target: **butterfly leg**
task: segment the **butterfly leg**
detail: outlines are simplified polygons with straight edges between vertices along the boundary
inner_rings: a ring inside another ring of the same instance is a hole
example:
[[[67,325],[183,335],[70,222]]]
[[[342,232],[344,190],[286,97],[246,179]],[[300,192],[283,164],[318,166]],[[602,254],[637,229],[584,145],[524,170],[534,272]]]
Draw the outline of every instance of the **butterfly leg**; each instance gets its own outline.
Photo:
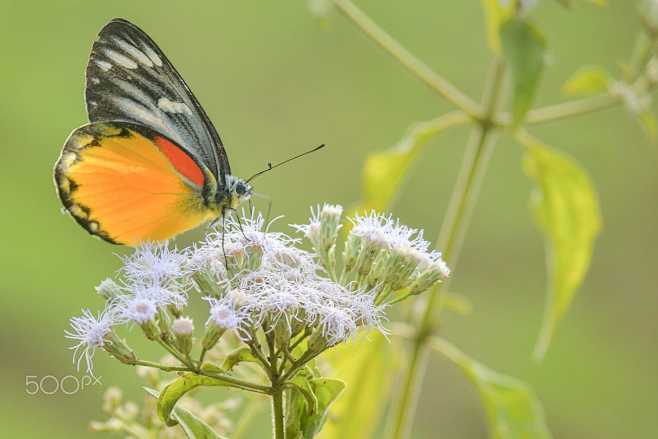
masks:
[[[265,227],[269,227],[269,223],[271,215],[273,201],[270,197],[268,200],[268,207],[266,213],[265,223]]]
[[[227,256],[225,250],[225,216],[226,210],[227,209],[223,208],[221,213],[222,231],[222,235],[221,244],[225,265],[227,272],[229,271],[229,268]]]
[[[238,223],[240,231],[241,232],[243,237],[246,240],[244,241],[250,242],[250,239],[245,235],[240,218],[240,214],[239,216],[236,212],[235,217]]]

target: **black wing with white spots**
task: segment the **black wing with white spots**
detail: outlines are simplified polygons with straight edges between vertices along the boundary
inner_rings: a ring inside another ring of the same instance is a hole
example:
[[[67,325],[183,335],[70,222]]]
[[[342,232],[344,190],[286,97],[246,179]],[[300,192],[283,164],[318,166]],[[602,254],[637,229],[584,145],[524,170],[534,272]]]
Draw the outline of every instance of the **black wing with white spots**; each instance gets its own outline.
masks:
[[[220,137],[203,109],[181,76],[152,39],[134,24],[122,19],[114,19],[104,26],[93,46],[86,72],[86,103],[90,122],[111,121],[126,121],[144,125],[167,136],[198,157],[216,176],[221,187],[225,182],[225,176],[230,174],[230,166]]]

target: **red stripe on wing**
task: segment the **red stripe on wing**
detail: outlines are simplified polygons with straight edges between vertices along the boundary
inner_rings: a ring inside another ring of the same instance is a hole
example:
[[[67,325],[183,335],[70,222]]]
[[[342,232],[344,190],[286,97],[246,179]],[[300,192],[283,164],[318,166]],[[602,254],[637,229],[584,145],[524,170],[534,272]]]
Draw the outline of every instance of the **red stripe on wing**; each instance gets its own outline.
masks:
[[[199,186],[203,186],[205,179],[204,173],[194,160],[182,149],[174,143],[165,138],[160,136],[155,136],[154,141],[169,160],[178,172],[194,183]]]

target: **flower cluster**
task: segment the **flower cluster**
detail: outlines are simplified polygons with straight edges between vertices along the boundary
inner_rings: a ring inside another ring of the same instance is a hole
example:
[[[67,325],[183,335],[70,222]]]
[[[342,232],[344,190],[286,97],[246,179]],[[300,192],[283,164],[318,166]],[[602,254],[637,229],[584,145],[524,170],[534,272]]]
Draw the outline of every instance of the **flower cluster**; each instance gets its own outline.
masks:
[[[96,290],[106,300],[106,308],[98,316],[85,309],[82,316],[73,318],[67,336],[76,342],[74,359],[79,365],[84,359],[91,374],[94,351],[100,347],[124,363],[136,365],[154,364],[140,359],[114,331],[121,325],[138,325],[147,338],[160,344],[178,360],[181,369],[201,373],[208,368],[206,353],[214,349],[227,333],[267,370],[281,379],[290,378],[306,363],[327,349],[349,339],[359,328],[372,327],[384,331],[385,311],[388,306],[406,298],[426,291],[448,276],[449,271],[438,252],[430,250],[420,231],[407,227],[391,217],[373,213],[352,218],[352,226],[344,242],[341,258],[337,258],[343,207],[325,204],[312,209],[308,224],[291,226],[309,240],[313,251],[303,250],[301,240],[284,233],[273,232],[262,216],[253,212],[224,219],[222,228],[211,229],[202,242],[183,250],[169,247],[167,243],[145,244],[123,259],[123,266],[114,278],[103,280]],[[203,333],[196,339],[193,319],[185,316],[189,300],[193,295],[201,297],[208,304],[208,318],[203,325]],[[194,359],[195,340],[200,354]]]

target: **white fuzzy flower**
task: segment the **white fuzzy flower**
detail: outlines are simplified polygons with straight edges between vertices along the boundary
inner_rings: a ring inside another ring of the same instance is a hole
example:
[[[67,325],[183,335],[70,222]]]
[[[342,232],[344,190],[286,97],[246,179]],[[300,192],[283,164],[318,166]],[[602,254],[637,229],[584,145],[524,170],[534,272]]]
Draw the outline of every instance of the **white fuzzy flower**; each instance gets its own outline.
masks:
[[[113,304],[113,307],[116,311],[118,318],[123,322],[133,322],[141,325],[147,322],[154,321],[158,310],[157,302],[147,297],[141,296],[123,296],[121,300],[119,300]]]
[[[329,347],[348,339],[353,335],[357,328],[357,324],[349,308],[337,306],[336,304],[330,303],[318,307],[319,326],[326,341]]]
[[[360,326],[371,326],[379,329],[381,333],[386,333],[383,324],[386,319],[385,316],[385,311],[386,305],[375,305],[376,296],[376,292],[372,292],[356,292],[352,294],[352,297],[348,305],[350,308],[356,320]]]
[[[237,329],[241,324],[246,322],[246,316],[242,313],[236,310],[227,300],[217,299],[210,297],[203,298],[208,302],[210,307],[209,318],[206,323],[206,325],[214,325],[223,329]]]
[[[187,255],[174,249],[169,248],[168,242],[160,243],[145,243],[136,248],[134,252],[129,256],[123,258],[123,266],[121,270],[126,278],[134,282],[138,282],[148,284],[157,284],[166,285],[184,280],[187,273]]]
[[[86,372],[93,376],[93,359],[96,349],[104,346],[105,338],[111,330],[116,321],[113,312],[103,311],[94,316],[90,310],[84,309],[82,316],[70,318],[71,330],[65,332],[65,337],[76,342],[71,348],[74,352],[73,358],[78,370],[83,359],[86,361]]]
[[[143,285],[137,284],[131,286],[131,293],[133,297],[148,299],[159,309],[170,305],[180,309],[186,306],[188,298],[187,293],[178,289],[174,286],[169,287],[165,287],[157,285]]]

